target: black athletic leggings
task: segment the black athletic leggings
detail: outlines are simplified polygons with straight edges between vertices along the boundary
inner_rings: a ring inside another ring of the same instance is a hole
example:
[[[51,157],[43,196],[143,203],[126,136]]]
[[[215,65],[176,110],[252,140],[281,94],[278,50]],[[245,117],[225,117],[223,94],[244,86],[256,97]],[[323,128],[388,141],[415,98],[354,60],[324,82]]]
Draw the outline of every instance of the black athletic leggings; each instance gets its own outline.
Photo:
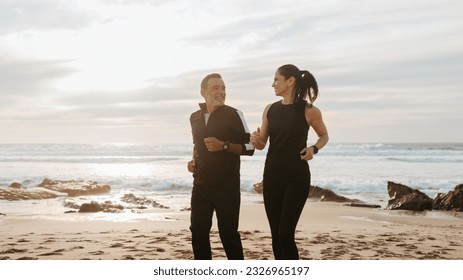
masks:
[[[276,178],[264,177],[263,186],[264,184],[263,192],[265,208],[271,231],[272,237],[272,244],[275,260],[292,260],[299,259],[298,250],[295,241],[295,232],[298,221],[308,197],[310,181],[310,172],[308,177],[296,178],[292,177],[288,178]]]

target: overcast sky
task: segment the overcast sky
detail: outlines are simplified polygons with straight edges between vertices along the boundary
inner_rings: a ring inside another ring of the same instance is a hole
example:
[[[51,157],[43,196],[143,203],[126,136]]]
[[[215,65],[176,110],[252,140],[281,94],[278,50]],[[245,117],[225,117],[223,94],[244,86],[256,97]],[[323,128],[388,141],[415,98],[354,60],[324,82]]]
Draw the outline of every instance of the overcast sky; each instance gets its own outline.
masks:
[[[262,111],[266,105],[278,100],[271,86],[275,69],[284,64],[291,63],[312,72],[319,82],[320,94],[315,104],[322,111],[332,142],[463,142],[463,0],[322,0],[251,1],[247,0],[132,1],[0,0],[0,143],[148,143],[191,142],[189,116],[203,100],[199,93],[200,80],[208,73],[217,72],[222,74],[227,87],[227,104],[238,108],[243,112],[251,130],[260,125]],[[311,132],[309,141],[313,142],[315,135]]]

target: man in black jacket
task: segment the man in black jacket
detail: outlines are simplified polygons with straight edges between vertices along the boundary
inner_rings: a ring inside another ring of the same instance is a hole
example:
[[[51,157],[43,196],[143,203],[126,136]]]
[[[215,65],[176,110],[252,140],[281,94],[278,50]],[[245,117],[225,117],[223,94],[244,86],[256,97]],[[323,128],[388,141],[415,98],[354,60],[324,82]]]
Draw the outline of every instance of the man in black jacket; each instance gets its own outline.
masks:
[[[212,259],[209,235],[212,224],[212,218],[214,211],[216,212],[219,234],[228,259],[244,259],[240,235],[238,231],[240,204],[240,155],[254,155],[254,148],[250,143],[250,133],[244,120],[243,114],[235,108],[225,105],[226,90],[224,82],[220,74],[215,73],[205,76],[201,83],[201,94],[206,102],[199,104],[200,109],[192,114],[190,118],[194,145],[193,158],[188,164],[188,170],[193,173],[194,180],[191,201],[191,221],[192,243],[195,259]]]

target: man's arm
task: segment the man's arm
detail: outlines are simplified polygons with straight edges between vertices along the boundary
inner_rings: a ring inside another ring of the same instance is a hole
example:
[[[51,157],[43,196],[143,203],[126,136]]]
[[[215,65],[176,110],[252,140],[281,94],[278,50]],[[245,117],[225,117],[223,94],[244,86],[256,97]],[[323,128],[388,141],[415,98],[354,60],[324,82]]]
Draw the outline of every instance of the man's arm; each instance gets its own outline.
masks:
[[[241,111],[237,110],[238,120],[240,124],[239,126],[241,131],[239,132],[241,135],[240,137],[242,142],[238,143],[237,142],[236,152],[240,151],[242,152],[238,155],[246,155],[251,156],[253,155],[255,151],[255,147],[250,143],[250,137],[251,135],[248,127],[243,114]]]
[[[259,150],[263,150],[265,147],[267,143],[269,137],[268,130],[268,120],[267,115],[268,111],[271,106],[271,104],[270,104],[266,106],[262,115],[262,123],[261,127],[258,127],[257,130],[252,133],[250,141],[254,146],[255,148]]]
[[[225,142],[220,140],[215,137],[209,137],[204,139],[205,144],[209,152],[213,152],[224,151]],[[241,144],[233,143],[228,142],[228,147],[226,151],[232,153],[236,155],[241,155],[246,153],[246,149],[245,145]]]
[[[225,149],[225,145],[227,140],[223,141],[215,137],[208,137],[204,139],[205,146],[209,152],[217,152],[226,150],[228,152],[232,153],[236,155],[247,155],[252,156],[255,150],[254,146],[250,142],[250,135],[249,130],[243,116],[242,112],[236,109],[236,118],[232,118],[229,120],[233,122],[232,128],[234,126],[233,133],[237,136],[233,137],[234,141],[238,141],[238,143],[228,141]]]
[[[194,172],[196,168],[196,148],[194,145],[192,156],[192,160],[189,161],[187,165],[187,168],[189,172],[194,173]]]

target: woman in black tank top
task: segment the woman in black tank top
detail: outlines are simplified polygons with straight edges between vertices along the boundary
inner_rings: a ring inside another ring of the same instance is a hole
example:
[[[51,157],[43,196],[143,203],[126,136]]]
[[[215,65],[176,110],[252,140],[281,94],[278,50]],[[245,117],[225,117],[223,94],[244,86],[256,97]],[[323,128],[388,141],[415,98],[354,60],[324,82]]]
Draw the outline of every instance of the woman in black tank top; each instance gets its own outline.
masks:
[[[257,149],[261,150],[265,148],[267,141],[270,141],[264,169],[264,204],[272,235],[272,245],[275,259],[300,259],[295,241],[295,232],[298,221],[308,196],[311,177],[308,163],[318,151],[326,145],[329,139],[327,130],[322,118],[321,111],[316,107],[312,105],[318,95],[318,85],[311,72],[299,70],[296,66],[288,64],[282,66],[276,71],[273,86],[276,95],[282,97],[282,100],[269,105],[265,108],[262,119],[262,125],[251,135],[251,142]],[[307,148],[307,137],[310,126],[317,134],[319,139],[312,145]]]

